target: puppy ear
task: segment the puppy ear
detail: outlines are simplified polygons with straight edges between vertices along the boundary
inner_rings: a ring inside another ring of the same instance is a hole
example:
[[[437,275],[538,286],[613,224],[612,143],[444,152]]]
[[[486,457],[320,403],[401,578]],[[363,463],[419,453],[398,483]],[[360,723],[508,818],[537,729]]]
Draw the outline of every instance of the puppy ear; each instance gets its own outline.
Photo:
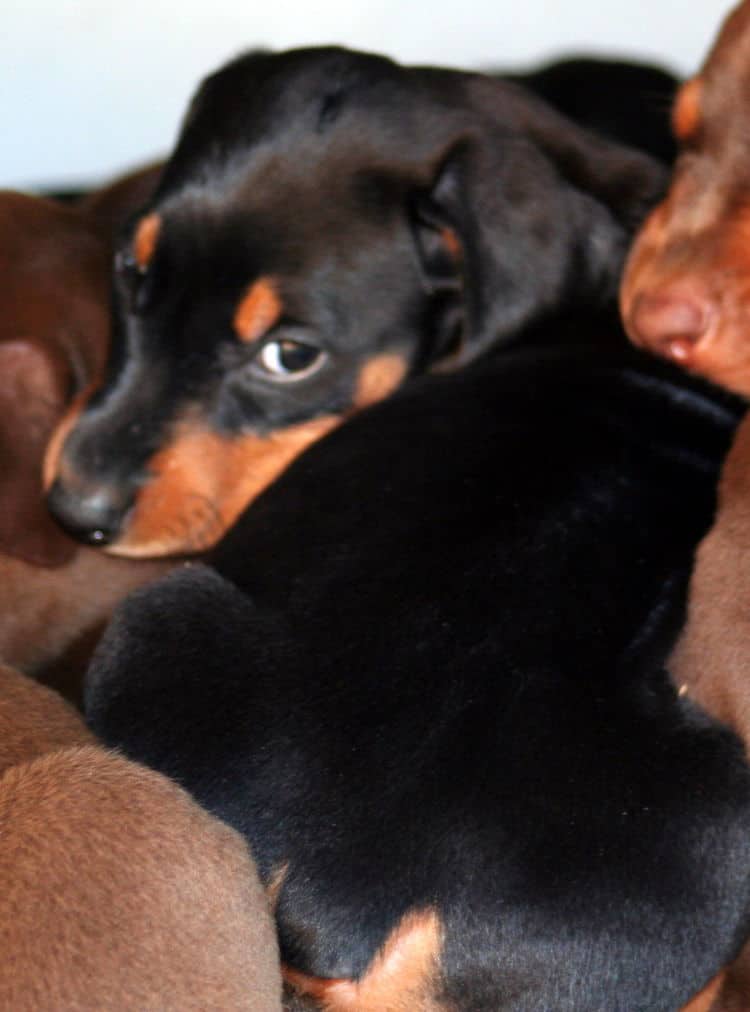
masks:
[[[76,546],[53,521],[45,506],[41,474],[44,449],[54,426],[65,407],[69,377],[63,363],[54,360],[51,350],[32,340],[14,340],[0,343],[0,504],[0,552],[38,566],[52,567],[62,565],[75,554]]]
[[[615,298],[623,262],[633,230],[660,192],[665,178],[655,161],[604,141],[600,143],[572,124],[541,142],[524,123],[522,129],[501,129],[468,135],[455,143],[441,163],[432,188],[416,196],[413,211],[415,238],[427,288],[434,296],[435,319],[428,321],[435,336],[435,360],[440,368],[460,367],[489,348],[518,338],[526,327],[580,304],[598,307]],[[609,152],[605,170],[601,164],[604,151]]]

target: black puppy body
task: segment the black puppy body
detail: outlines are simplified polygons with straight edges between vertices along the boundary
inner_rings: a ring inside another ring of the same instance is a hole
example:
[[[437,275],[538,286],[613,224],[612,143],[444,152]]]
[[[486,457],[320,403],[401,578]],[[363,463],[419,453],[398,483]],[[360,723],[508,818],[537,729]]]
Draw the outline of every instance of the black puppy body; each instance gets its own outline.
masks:
[[[486,75],[399,66],[387,59],[335,48],[244,55],[204,81],[188,113],[180,139],[153,199],[125,237],[117,261],[115,350],[105,387],[66,419],[49,449],[46,469],[53,511],[76,534],[124,555],[171,554],[207,548],[306,445],[365,405],[384,397],[415,373],[462,366],[490,348],[516,339],[523,327],[574,307],[612,307],[628,237],[664,187],[663,170],[646,156],[586,132],[517,86]]]
[[[504,79],[517,81],[575,122],[626,145],[645,151],[666,164],[672,164],[677,154],[677,146],[671,127],[671,110],[680,80],[666,68],[646,63],[581,55],[555,61],[524,73],[504,74]]]
[[[277,915],[289,977],[331,1009],[490,1012],[659,1012],[680,1007],[732,958],[747,927],[750,898],[750,779],[738,741],[678,697],[659,665],[681,617],[685,578],[693,547],[711,520],[716,472],[737,416],[733,406],[656,364],[602,354],[526,349],[448,377],[424,377],[309,449],[253,506],[215,552],[212,569],[192,565],[128,600],[105,637],[89,675],[86,714],[104,740],[177,778],[208,807],[247,835],[266,878],[278,888]]]

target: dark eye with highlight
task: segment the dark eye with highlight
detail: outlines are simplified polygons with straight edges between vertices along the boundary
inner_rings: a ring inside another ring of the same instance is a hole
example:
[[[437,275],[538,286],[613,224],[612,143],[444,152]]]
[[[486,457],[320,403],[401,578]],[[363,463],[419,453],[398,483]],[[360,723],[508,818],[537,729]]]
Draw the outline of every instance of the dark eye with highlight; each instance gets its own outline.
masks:
[[[327,356],[323,350],[310,344],[287,339],[267,341],[259,351],[254,360],[255,367],[271,378],[279,380],[296,380],[305,378],[318,370],[326,360]]]

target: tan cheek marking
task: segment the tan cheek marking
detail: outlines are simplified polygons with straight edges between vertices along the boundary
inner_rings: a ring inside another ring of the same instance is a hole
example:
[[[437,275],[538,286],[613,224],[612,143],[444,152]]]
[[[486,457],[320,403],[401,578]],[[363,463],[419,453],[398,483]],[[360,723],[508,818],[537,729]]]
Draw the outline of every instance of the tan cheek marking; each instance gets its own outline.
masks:
[[[407,915],[389,937],[363,977],[358,981],[316,978],[302,974],[288,967],[282,967],[283,977],[295,990],[313,997],[328,1012],[413,1012],[418,1009],[422,1012],[437,1012],[440,1007],[434,996],[434,984],[439,967],[442,933],[439,916],[435,911],[429,910]]]
[[[394,391],[404,379],[408,368],[406,360],[397,354],[385,354],[374,358],[365,364],[361,370],[356,387],[353,402],[353,409],[361,409],[384,398]]]
[[[66,439],[91,396],[99,386],[98,382],[88,386],[78,394],[71,403],[54,430],[47,445],[44,456],[42,472],[44,491],[48,491],[57,477],[65,478],[64,472],[64,466],[61,462],[61,455],[63,446]]]
[[[695,77],[683,84],[679,91],[674,104],[672,114],[672,123],[673,131],[677,139],[685,142],[695,135],[700,125],[701,115],[701,97],[703,89],[703,80],[699,77]]]
[[[264,436],[250,435],[231,437],[212,432],[195,423],[181,425],[172,443],[152,458],[149,469],[153,477],[141,491],[123,536],[104,550],[112,554],[131,557],[153,557],[194,553],[206,550],[215,544],[251,502],[275,480],[303,450],[342,422],[342,416],[326,415]],[[361,370],[352,407],[353,412],[384,398],[401,382],[407,371],[407,362],[399,355],[389,354],[372,359]]]
[[[153,258],[161,228],[161,219],[158,214],[153,213],[144,217],[140,222],[136,230],[133,241],[133,255],[139,269],[144,272]]]
[[[682,1007],[681,1012],[710,1012],[714,1001],[723,983],[726,971],[722,971],[707,984],[692,1000]]]
[[[131,557],[152,557],[200,552],[214,545],[250,503],[275,480],[303,450],[341,422],[340,416],[328,415],[260,437],[255,435],[226,437],[195,425],[183,425],[172,443],[153,457],[148,468],[154,477],[141,491],[124,535],[105,550],[112,554]]]
[[[282,313],[282,303],[271,278],[263,277],[254,282],[240,302],[233,319],[233,327],[240,340],[246,343],[251,343],[258,340],[273,326],[277,323]]]

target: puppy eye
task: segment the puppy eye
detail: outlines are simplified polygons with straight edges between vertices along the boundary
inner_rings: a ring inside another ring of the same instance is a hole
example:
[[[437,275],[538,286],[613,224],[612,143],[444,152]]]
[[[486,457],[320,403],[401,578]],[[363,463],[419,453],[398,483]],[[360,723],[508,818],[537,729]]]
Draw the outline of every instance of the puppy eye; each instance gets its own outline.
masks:
[[[273,378],[295,380],[305,378],[319,369],[326,359],[326,353],[321,349],[308,344],[286,339],[266,342],[255,358],[256,365]]]

